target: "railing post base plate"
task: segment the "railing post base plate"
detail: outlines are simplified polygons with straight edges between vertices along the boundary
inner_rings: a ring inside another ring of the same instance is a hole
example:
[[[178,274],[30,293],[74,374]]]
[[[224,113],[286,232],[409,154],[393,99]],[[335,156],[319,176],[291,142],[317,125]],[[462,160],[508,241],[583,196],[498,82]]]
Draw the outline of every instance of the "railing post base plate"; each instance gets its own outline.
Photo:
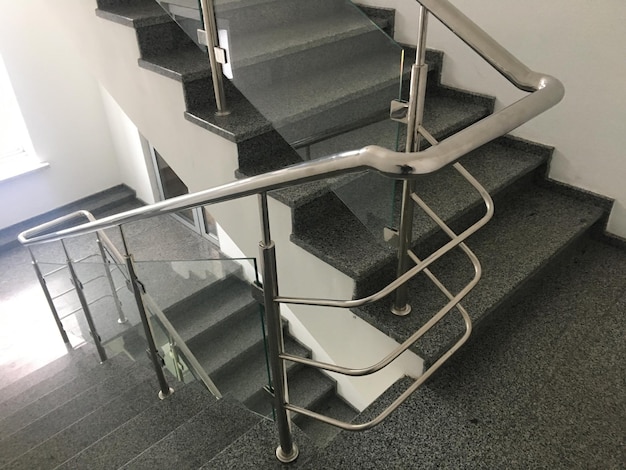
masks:
[[[278,446],[275,453],[278,460],[283,463],[290,463],[294,461],[298,458],[299,454],[299,450],[296,444],[293,442],[291,452],[288,454],[284,453],[282,447]]]
[[[406,304],[403,308],[399,308],[394,305],[390,309],[393,314],[397,316],[405,316],[409,314],[411,312],[412,308],[410,304]]]
[[[171,387],[169,387],[167,394],[165,393],[161,390],[158,392],[158,396],[160,400],[163,400],[168,397],[174,393],[174,389]]]

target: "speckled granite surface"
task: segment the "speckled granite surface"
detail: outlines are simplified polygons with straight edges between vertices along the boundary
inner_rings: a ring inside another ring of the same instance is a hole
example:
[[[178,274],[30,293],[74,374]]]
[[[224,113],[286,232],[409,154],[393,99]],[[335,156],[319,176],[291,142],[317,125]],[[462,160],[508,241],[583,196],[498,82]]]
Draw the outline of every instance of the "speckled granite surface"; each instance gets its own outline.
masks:
[[[591,243],[587,250],[544,278],[533,296],[525,297],[492,322],[423,388],[415,394],[384,423],[375,429],[361,433],[342,433],[309,468],[454,469],[506,468],[511,469],[543,468],[560,469],[623,469],[626,413],[625,375],[626,343],[623,332],[626,252],[597,243]],[[357,420],[364,421],[379,413],[407,385],[406,381],[392,389]]]
[[[476,324],[501,304],[538,271],[546,266],[561,250],[580,236],[603,215],[603,211],[595,207],[580,204],[574,201],[537,188],[530,192],[518,195],[515,199],[500,206],[493,220],[468,240],[467,244],[481,262],[483,275],[479,283],[462,302]],[[409,282],[409,298],[414,310],[407,317],[395,317],[388,311],[391,300],[358,310],[363,317],[391,336],[402,341],[447,303],[447,298],[423,275]],[[435,360],[465,330],[460,315],[453,310],[445,319],[427,333],[413,348],[428,362]],[[431,270],[452,292],[459,292],[473,277],[473,267],[460,250],[455,250],[432,265]]]

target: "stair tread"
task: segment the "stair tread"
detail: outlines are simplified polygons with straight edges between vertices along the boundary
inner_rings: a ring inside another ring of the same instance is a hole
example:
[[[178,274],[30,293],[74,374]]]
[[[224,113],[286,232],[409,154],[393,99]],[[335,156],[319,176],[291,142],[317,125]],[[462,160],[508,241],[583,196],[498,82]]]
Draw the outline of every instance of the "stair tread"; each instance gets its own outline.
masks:
[[[302,415],[298,415],[295,420],[299,428],[316,443],[319,448],[324,448],[339,434],[340,429]],[[350,423],[359,415],[358,411],[356,410],[339,396],[335,394],[328,397],[324,400],[314,405],[311,410],[326,416],[332,417],[341,421]]]
[[[21,455],[96,410],[103,404],[117,397],[121,391],[134,386],[154,375],[154,373],[141,364],[137,363],[132,366],[123,370],[120,374],[111,377],[77,395],[68,401],[35,420],[20,422],[20,428],[0,441],[0,464],[3,465]]]
[[[231,39],[231,57],[233,68],[241,67],[268,60],[276,57],[354,36],[370,31],[376,28],[367,18],[359,14],[347,16],[327,16],[297,21],[282,25],[278,28],[269,28],[247,34],[236,34]]]
[[[243,363],[238,367],[228,368],[213,377],[218,388],[225,396],[229,396],[243,403],[248,403],[256,402],[259,395],[266,394],[262,389],[268,384],[268,371],[264,349],[261,345],[256,351],[254,355],[246,357]],[[306,356],[310,352],[290,338],[286,336],[285,341],[285,349],[288,353]],[[287,369],[294,367],[293,363],[287,363]]]
[[[137,60],[139,65],[145,68],[179,81],[190,81],[211,76],[210,67],[210,63],[207,54],[193,44],[187,44],[174,50],[152,55],[147,55]]]
[[[78,394],[81,394],[109,378],[118,376],[128,367],[132,366],[132,361],[122,356],[116,356],[99,365],[97,359],[93,358],[95,367],[89,369],[54,388],[46,389],[55,385],[55,381],[49,380],[33,386],[33,392],[24,393],[5,403],[6,407],[2,409],[5,415],[0,422],[0,439],[3,439],[27,424],[44,416],[61,405],[65,404]],[[82,368],[78,371],[83,372]]]
[[[249,284],[234,277],[230,277],[215,285],[201,291],[193,298],[182,301],[165,311],[166,315],[181,337],[186,341],[227,319],[231,315],[253,306],[255,302],[251,293],[251,288]]]
[[[261,418],[249,411],[239,404],[227,398],[223,398],[211,406],[206,408],[122,467],[127,468],[152,470],[156,468],[196,468],[201,466],[256,424]]]
[[[193,417],[203,409],[213,405],[216,401],[199,382],[193,382],[185,386],[178,384],[174,394],[164,400],[153,403],[151,407],[143,411],[86,448],[57,468],[65,470],[89,468],[93,470],[102,469],[118,468],[126,463]],[[154,392],[154,384],[151,391]]]
[[[299,80],[295,77],[291,77],[281,83],[274,83],[271,88],[264,87],[254,90],[248,90],[245,95],[277,129],[301,119],[346,102],[362,94],[379,90],[398,82],[398,75],[399,53],[397,57],[391,57],[387,54],[370,55],[367,59],[361,58],[329,71],[321,71],[315,74],[308,75],[306,80]]]
[[[584,250],[534,282],[537,289],[488,322],[482,330],[380,426],[364,433],[344,432],[323,451],[317,463],[320,468],[343,468],[346,462],[357,468],[367,465],[375,468],[416,459],[431,468],[457,468],[460,461],[470,468],[574,468],[582,464],[591,468],[619,468],[623,466],[616,449],[623,434],[624,411],[623,380],[625,344],[623,333],[625,251],[591,240]],[[364,422],[373,418],[388,406],[413,380],[402,379],[362,413],[356,422]],[[336,448],[356,450],[343,457],[337,455]],[[590,445],[589,435],[597,436]],[[394,447],[387,446],[392,439]]]
[[[26,405],[33,402],[54,390],[75,379],[81,374],[98,366],[99,362],[97,356],[88,348],[80,348],[70,351],[56,360],[10,384],[2,388],[0,392],[2,399],[0,403],[0,420]]]
[[[287,466],[280,464],[277,460],[274,452],[280,441],[275,423],[268,419],[262,419],[249,430],[200,468],[203,470],[223,470],[227,469],[240,470],[272,469],[287,468]],[[299,454],[298,459],[288,465],[289,469],[334,468],[332,467],[318,467],[316,460],[318,450],[309,437],[299,429],[297,425],[292,425],[293,442],[298,446]]]
[[[498,209],[494,218],[466,242],[479,259],[483,268],[483,276],[478,284],[462,302],[475,324],[483,319],[527,280],[543,267],[562,249],[581,235],[603,216],[603,210],[537,187]],[[403,341],[446,303],[447,299],[423,276],[418,276],[409,283],[409,291],[416,294],[412,313],[405,317],[397,317],[388,312],[389,304],[384,302],[356,310],[357,314],[396,340]],[[422,338],[412,349],[429,363],[433,361],[464,332],[464,323],[455,310]],[[447,255],[432,266],[433,273],[453,292],[458,292],[473,276],[471,265],[458,249]]]
[[[153,0],[134,0],[136,1],[109,5],[100,7],[96,9],[96,15],[103,18],[128,26],[135,27],[145,26],[172,21],[169,15]]]
[[[310,367],[302,367],[292,372],[289,377],[289,400],[292,404],[309,409],[315,404],[335,391],[336,384],[334,380],[325,375],[317,369]]]
[[[398,150],[403,151],[406,134],[405,126],[401,126],[396,122],[386,119],[326,140],[311,146],[311,158],[315,159],[350,150],[358,149],[368,145],[376,145],[396,150],[396,141],[400,143]],[[433,136],[439,138],[449,134],[454,130],[462,128],[480,119],[490,113],[485,103],[463,103],[454,97],[443,94],[432,94],[426,102],[424,121],[425,126]],[[337,188],[359,177],[354,175],[343,175],[324,181],[307,183],[271,192],[271,196],[292,207],[297,207],[332,189]]]
[[[128,389],[120,387],[118,396],[108,402],[104,403],[100,407],[51,437],[10,463],[12,469],[50,469],[55,468],[105,435],[111,432],[149,407],[159,400],[157,396],[158,387],[154,378],[150,377],[139,384]]]
[[[209,330],[204,334],[200,334],[186,344],[210,377],[229,364],[230,361],[245,353],[263,341],[263,336],[259,306],[253,306],[241,315],[237,315],[236,325],[230,322],[222,328],[215,327],[213,331]]]
[[[303,217],[302,226],[298,225],[298,217],[294,226],[293,241],[341,271],[357,280],[364,278],[395,258],[397,252],[389,246],[382,244],[382,232],[376,237],[370,234],[350,210],[346,209],[342,212],[331,218],[326,218],[323,226]],[[460,162],[483,184],[489,193],[493,195],[520,177],[532,171],[545,161],[545,156],[510,147],[506,141],[497,141],[488,144],[461,158]],[[481,197],[465,182],[459,182],[459,177],[451,167],[419,180],[417,192],[437,211],[444,221],[448,221],[478,202]],[[373,219],[380,221],[374,226],[381,229],[389,219],[391,193],[387,192],[381,195],[370,194],[362,200],[369,204]],[[430,234],[436,225],[418,209],[414,215],[413,237],[416,242]],[[372,173],[363,178],[375,178],[378,182],[382,178]],[[370,182],[368,187],[378,189],[380,184],[375,185]],[[359,186],[359,178],[350,183]]]

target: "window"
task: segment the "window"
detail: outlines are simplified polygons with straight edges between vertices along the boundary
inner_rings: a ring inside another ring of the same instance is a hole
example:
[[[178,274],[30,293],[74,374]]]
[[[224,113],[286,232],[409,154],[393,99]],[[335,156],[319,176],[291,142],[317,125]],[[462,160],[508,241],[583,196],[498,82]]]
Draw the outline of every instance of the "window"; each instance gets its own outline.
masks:
[[[34,155],[26,127],[15,97],[2,57],[0,55],[0,182],[47,166],[47,164],[40,162]]]

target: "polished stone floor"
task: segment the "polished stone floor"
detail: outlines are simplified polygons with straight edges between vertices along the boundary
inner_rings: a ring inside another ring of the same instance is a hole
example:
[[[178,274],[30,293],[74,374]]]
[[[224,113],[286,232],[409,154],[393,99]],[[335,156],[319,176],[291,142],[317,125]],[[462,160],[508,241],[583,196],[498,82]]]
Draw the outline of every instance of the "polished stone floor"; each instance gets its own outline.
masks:
[[[27,250],[20,246],[0,251],[0,376],[2,380],[0,387],[13,382],[65,354],[68,350],[61,338],[34,270]],[[228,269],[222,262],[213,261],[225,257],[213,243],[197,234],[170,216],[162,216],[134,223],[125,228],[129,249],[139,263],[144,262],[151,271],[163,272],[161,265],[167,259],[169,271],[177,270],[179,279],[196,281],[196,289],[198,282],[206,282]],[[38,260],[42,262],[42,270],[47,273],[61,264],[65,258],[61,246],[53,243],[35,247],[34,251]],[[97,249],[92,235],[68,241],[67,245],[73,258],[82,257],[92,253]],[[71,315],[65,322],[72,346],[77,347],[83,345],[84,320],[76,321]],[[72,292],[56,301],[62,304],[66,302],[68,313],[79,305]],[[118,230],[108,230],[108,234],[118,247],[122,246]],[[79,269],[92,271],[101,268],[93,262]],[[118,323],[96,319],[99,325],[111,324],[115,328]],[[52,276],[52,282],[56,281],[55,277],[65,276],[63,282],[69,286],[66,273]],[[108,308],[106,314],[115,315],[114,309]],[[107,331],[100,331],[101,336],[107,336]],[[130,298],[130,294],[121,291],[121,295],[125,295]],[[72,301],[66,301],[65,297],[71,297]],[[205,279],[198,277],[198,271]]]

